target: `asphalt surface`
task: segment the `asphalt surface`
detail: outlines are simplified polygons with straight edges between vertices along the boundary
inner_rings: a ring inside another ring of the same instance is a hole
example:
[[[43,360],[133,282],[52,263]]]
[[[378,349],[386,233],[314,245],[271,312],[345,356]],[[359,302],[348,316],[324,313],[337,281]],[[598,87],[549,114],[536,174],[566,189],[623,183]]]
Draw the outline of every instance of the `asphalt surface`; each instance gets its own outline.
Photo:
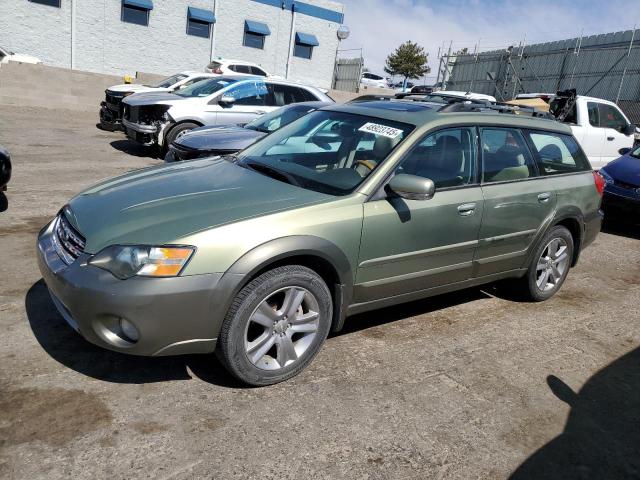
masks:
[[[7,193],[8,209],[0,214],[0,478],[32,479],[83,478],[349,479],[592,478],[640,478],[640,230],[621,226],[602,234],[585,252],[559,294],[543,304],[519,303],[494,287],[469,290],[349,318],[344,332],[330,339],[307,371],[290,381],[262,389],[243,388],[228,376],[213,356],[139,358],[116,354],[90,345],[69,328],[55,310],[37,271],[34,249],[36,233],[73,194],[103,178],[160,162],[126,141],[122,134],[99,131],[94,125],[98,114],[0,106],[0,142],[13,153],[14,177]]]

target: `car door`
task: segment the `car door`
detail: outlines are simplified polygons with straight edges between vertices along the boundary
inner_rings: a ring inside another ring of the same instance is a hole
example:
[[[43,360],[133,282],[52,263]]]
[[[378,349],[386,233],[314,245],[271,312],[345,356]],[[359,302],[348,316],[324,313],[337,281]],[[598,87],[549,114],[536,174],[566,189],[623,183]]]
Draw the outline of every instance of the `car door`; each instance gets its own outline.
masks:
[[[217,112],[217,124],[221,125],[228,124],[245,124],[252,120],[258,116],[274,109],[275,107],[268,106],[268,101],[269,93],[266,85],[264,81],[251,79],[252,80],[243,80],[224,90],[219,100],[223,97],[231,97],[235,100],[230,104],[220,103],[220,107]]]
[[[428,200],[410,200],[401,198],[383,190],[372,200],[364,204],[362,239],[354,295],[357,303],[429,289],[433,287],[467,280],[471,277],[473,260],[477,245],[483,206],[482,192],[477,180],[477,132],[475,127],[456,127],[427,134],[401,161],[394,174],[410,174],[432,179],[436,187],[434,197]]]
[[[522,132],[518,129],[498,127],[484,127],[479,130],[482,149],[482,191],[485,203],[477,253],[475,260],[475,276],[480,277],[519,269],[523,267],[528,249],[542,228],[553,214],[556,202],[556,194],[548,180],[540,176],[536,163]],[[556,152],[552,145],[542,152],[550,157]]]
[[[633,135],[628,136],[622,133],[629,122],[619,109],[613,105],[599,103],[600,126],[604,131],[605,140],[601,157],[602,165],[614,160],[620,156],[619,151],[622,148],[628,148],[632,147],[634,140]]]
[[[574,134],[593,165],[600,165],[602,157],[603,148],[606,141],[604,130],[600,126],[600,117],[599,104],[595,102],[587,102],[581,104],[579,124],[579,127],[572,127]]]

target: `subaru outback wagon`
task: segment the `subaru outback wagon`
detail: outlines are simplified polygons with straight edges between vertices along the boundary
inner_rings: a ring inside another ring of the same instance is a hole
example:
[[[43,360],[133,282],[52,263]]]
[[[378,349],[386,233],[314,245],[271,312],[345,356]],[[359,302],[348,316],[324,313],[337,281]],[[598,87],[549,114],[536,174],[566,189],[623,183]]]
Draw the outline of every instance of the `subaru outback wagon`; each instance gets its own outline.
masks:
[[[457,112],[438,106],[409,101],[376,101],[332,106],[315,111],[262,139],[236,156],[208,158],[140,170],[101,183],[79,194],[38,234],[38,263],[55,305],[69,324],[90,342],[119,352],[151,356],[216,352],[230,373],[250,385],[267,385],[290,378],[305,368],[318,352],[330,331],[339,331],[348,315],[508,278],[534,301],[546,300],[558,291],[582,250],[594,240],[601,226],[600,204],[604,181],[591,168],[569,127],[551,120],[495,112],[491,108]]]

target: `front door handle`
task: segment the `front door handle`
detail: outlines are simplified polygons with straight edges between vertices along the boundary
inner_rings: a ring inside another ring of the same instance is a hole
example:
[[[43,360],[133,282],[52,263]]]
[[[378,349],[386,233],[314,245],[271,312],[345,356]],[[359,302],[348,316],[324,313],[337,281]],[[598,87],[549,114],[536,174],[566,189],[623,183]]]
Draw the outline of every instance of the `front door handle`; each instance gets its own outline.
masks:
[[[608,136],[610,137],[607,137],[608,142],[609,141],[612,141],[616,138],[612,136]]]
[[[476,203],[467,203],[465,204],[460,205],[457,207],[458,213],[462,216],[469,216],[475,213]]]
[[[537,198],[540,203],[544,203],[548,202],[551,196],[552,195],[548,192],[544,192],[546,193],[540,193]]]

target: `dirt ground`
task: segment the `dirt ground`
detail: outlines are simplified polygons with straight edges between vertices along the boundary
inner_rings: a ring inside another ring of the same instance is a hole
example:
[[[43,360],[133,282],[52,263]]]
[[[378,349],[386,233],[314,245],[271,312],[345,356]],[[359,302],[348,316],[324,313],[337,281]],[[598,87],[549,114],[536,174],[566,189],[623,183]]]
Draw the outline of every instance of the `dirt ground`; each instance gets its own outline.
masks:
[[[213,356],[139,358],[116,354],[90,345],[69,328],[55,310],[37,271],[34,246],[36,233],[72,195],[100,179],[159,162],[126,141],[123,135],[96,129],[97,114],[0,106],[0,143],[13,153],[14,175],[7,195],[8,209],[0,214],[0,478],[22,479],[93,478],[339,479],[602,478],[640,478],[640,230],[621,227],[612,228],[587,249],[558,296],[542,304],[518,303],[493,288],[473,289],[349,318],[345,331],[330,338],[312,366],[295,379],[269,388],[244,389],[227,375]]]

